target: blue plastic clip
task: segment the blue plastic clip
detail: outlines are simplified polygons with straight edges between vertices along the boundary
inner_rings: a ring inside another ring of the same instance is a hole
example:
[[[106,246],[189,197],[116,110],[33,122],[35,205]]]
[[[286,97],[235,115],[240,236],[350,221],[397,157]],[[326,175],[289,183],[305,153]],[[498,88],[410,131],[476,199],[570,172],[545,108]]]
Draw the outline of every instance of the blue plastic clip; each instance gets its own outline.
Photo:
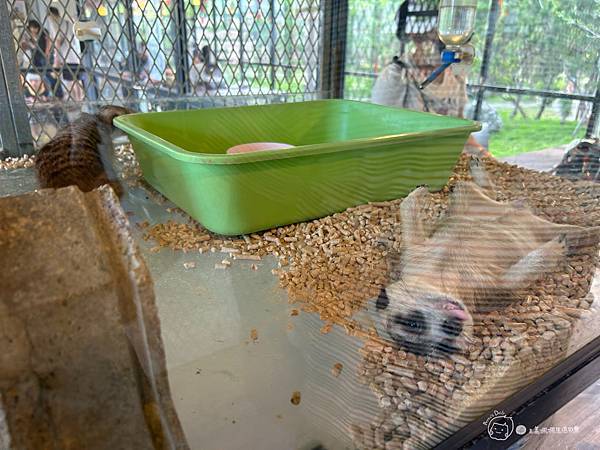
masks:
[[[453,63],[460,63],[461,59],[457,56],[461,54],[454,51],[444,50],[441,55],[442,65],[432,72],[426,80],[419,85],[419,88],[422,90],[432,82]]]

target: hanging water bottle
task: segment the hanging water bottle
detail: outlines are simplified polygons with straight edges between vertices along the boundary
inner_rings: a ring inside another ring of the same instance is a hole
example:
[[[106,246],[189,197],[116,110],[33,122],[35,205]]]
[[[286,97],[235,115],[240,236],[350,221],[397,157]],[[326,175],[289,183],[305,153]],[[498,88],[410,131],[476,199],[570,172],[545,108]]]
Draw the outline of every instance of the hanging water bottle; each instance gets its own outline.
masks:
[[[460,50],[460,47],[468,43],[473,35],[476,10],[477,4],[477,0],[441,0],[439,5],[438,24],[438,34],[441,41],[446,45],[449,50]]]
[[[446,48],[442,53],[442,65],[431,74],[419,87],[423,89],[432,82],[446,69],[452,65],[456,66],[456,71],[462,74],[464,74],[472,63],[475,55],[474,48],[468,44],[473,34],[476,10],[477,4],[477,0],[440,0],[438,19],[438,35],[441,41],[446,44]]]

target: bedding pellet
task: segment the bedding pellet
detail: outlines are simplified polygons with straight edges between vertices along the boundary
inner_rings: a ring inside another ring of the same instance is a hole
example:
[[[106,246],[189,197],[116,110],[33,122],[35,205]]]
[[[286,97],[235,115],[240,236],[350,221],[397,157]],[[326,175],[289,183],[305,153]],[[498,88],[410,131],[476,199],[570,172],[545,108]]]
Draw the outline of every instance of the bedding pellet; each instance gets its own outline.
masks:
[[[294,391],[290,400],[292,404],[296,406],[300,404],[301,400],[301,395],[300,391]]]
[[[260,261],[261,259],[262,258],[258,255],[244,254],[242,254],[237,253],[233,255],[233,259],[237,260],[241,260]]]
[[[0,170],[12,170],[17,169],[30,168],[34,166],[35,162],[35,155],[25,155],[18,158],[14,157],[10,157],[5,159],[0,159]]]
[[[339,363],[335,363],[332,368],[332,375],[337,378],[338,377],[339,377],[343,369],[343,364],[338,362]]]

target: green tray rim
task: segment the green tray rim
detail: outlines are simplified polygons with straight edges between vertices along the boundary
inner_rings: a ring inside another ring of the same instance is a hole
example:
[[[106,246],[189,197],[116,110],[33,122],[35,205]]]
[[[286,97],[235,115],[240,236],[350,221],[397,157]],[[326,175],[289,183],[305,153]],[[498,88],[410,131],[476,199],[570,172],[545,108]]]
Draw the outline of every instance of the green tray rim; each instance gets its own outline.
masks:
[[[478,131],[482,128],[480,122],[457,118],[451,118],[459,122],[466,122],[466,125],[436,130],[394,134],[377,137],[356,139],[339,142],[296,146],[290,149],[271,150],[230,155],[190,152],[131,123],[129,118],[144,114],[160,115],[171,113],[167,112],[140,113],[130,114],[116,117],[113,122],[115,126],[125,132],[130,136],[152,146],[152,148],[183,162],[214,165],[233,165],[299,157],[356,150],[361,148],[400,143],[435,137],[462,134]],[[352,100],[334,99],[327,100],[315,100],[295,103],[305,104],[338,102],[374,105],[371,103]],[[275,104],[211,108],[209,110],[237,110],[251,108],[273,107]],[[429,116],[450,117],[427,112],[412,111],[410,112]],[[399,108],[381,105],[376,106],[393,110],[398,110]]]

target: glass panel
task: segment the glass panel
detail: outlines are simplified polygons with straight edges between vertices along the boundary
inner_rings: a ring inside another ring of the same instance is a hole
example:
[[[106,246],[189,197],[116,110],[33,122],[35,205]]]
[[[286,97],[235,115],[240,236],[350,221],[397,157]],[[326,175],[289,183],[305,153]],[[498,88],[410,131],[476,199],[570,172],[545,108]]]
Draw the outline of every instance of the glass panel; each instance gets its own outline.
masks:
[[[598,256],[600,213],[600,146],[592,140],[581,140],[590,118],[598,75],[591,3],[577,0],[560,9],[557,2],[499,2],[495,45],[484,51],[491,2],[479,0],[473,40],[477,58],[469,73],[454,64],[422,90],[420,85],[441,63],[442,47],[436,38],[437,1],[349,0],[344,99],[299,102],[321,98],[319,74],[340,69],[324,66],[320,55],[336,53],[324,46],[325,3],[314,0],[58,0],[9,1],[15,46],[36,145],[51,142],[32,157],[0,162],[0,422],[0,448],[36,433],[19,433],[18,426],[44,419],[46,443],[59,436],[73,448],[95,448],[86,439],[99,439],[106,447],[105,416],[87,425],[89,411],[99,407],[110,418],[140,419],[142,435],[196,449],[369,449],[432,448],[547,373],[600,335]],[[506,442],[530,431],[510,418],[513,411],[497,412],[479,427],[490,439]],[[490,58],[484,87],[479,80],[484,52]],[[121,440],[124,428],[118,420],[109,439]],[[86,253],[83,244],[95,240],[104,242]],[[565,64],[546,56],[555,48]],[[72,307],[82,307],[81,317],[68,316]],[[103,389],[90,403],[80,397]],[[163,407],[172,401],[177,417]],[[115,448],[137,447],[119,441]],[[558,94],[582,95],[553,99]]]

